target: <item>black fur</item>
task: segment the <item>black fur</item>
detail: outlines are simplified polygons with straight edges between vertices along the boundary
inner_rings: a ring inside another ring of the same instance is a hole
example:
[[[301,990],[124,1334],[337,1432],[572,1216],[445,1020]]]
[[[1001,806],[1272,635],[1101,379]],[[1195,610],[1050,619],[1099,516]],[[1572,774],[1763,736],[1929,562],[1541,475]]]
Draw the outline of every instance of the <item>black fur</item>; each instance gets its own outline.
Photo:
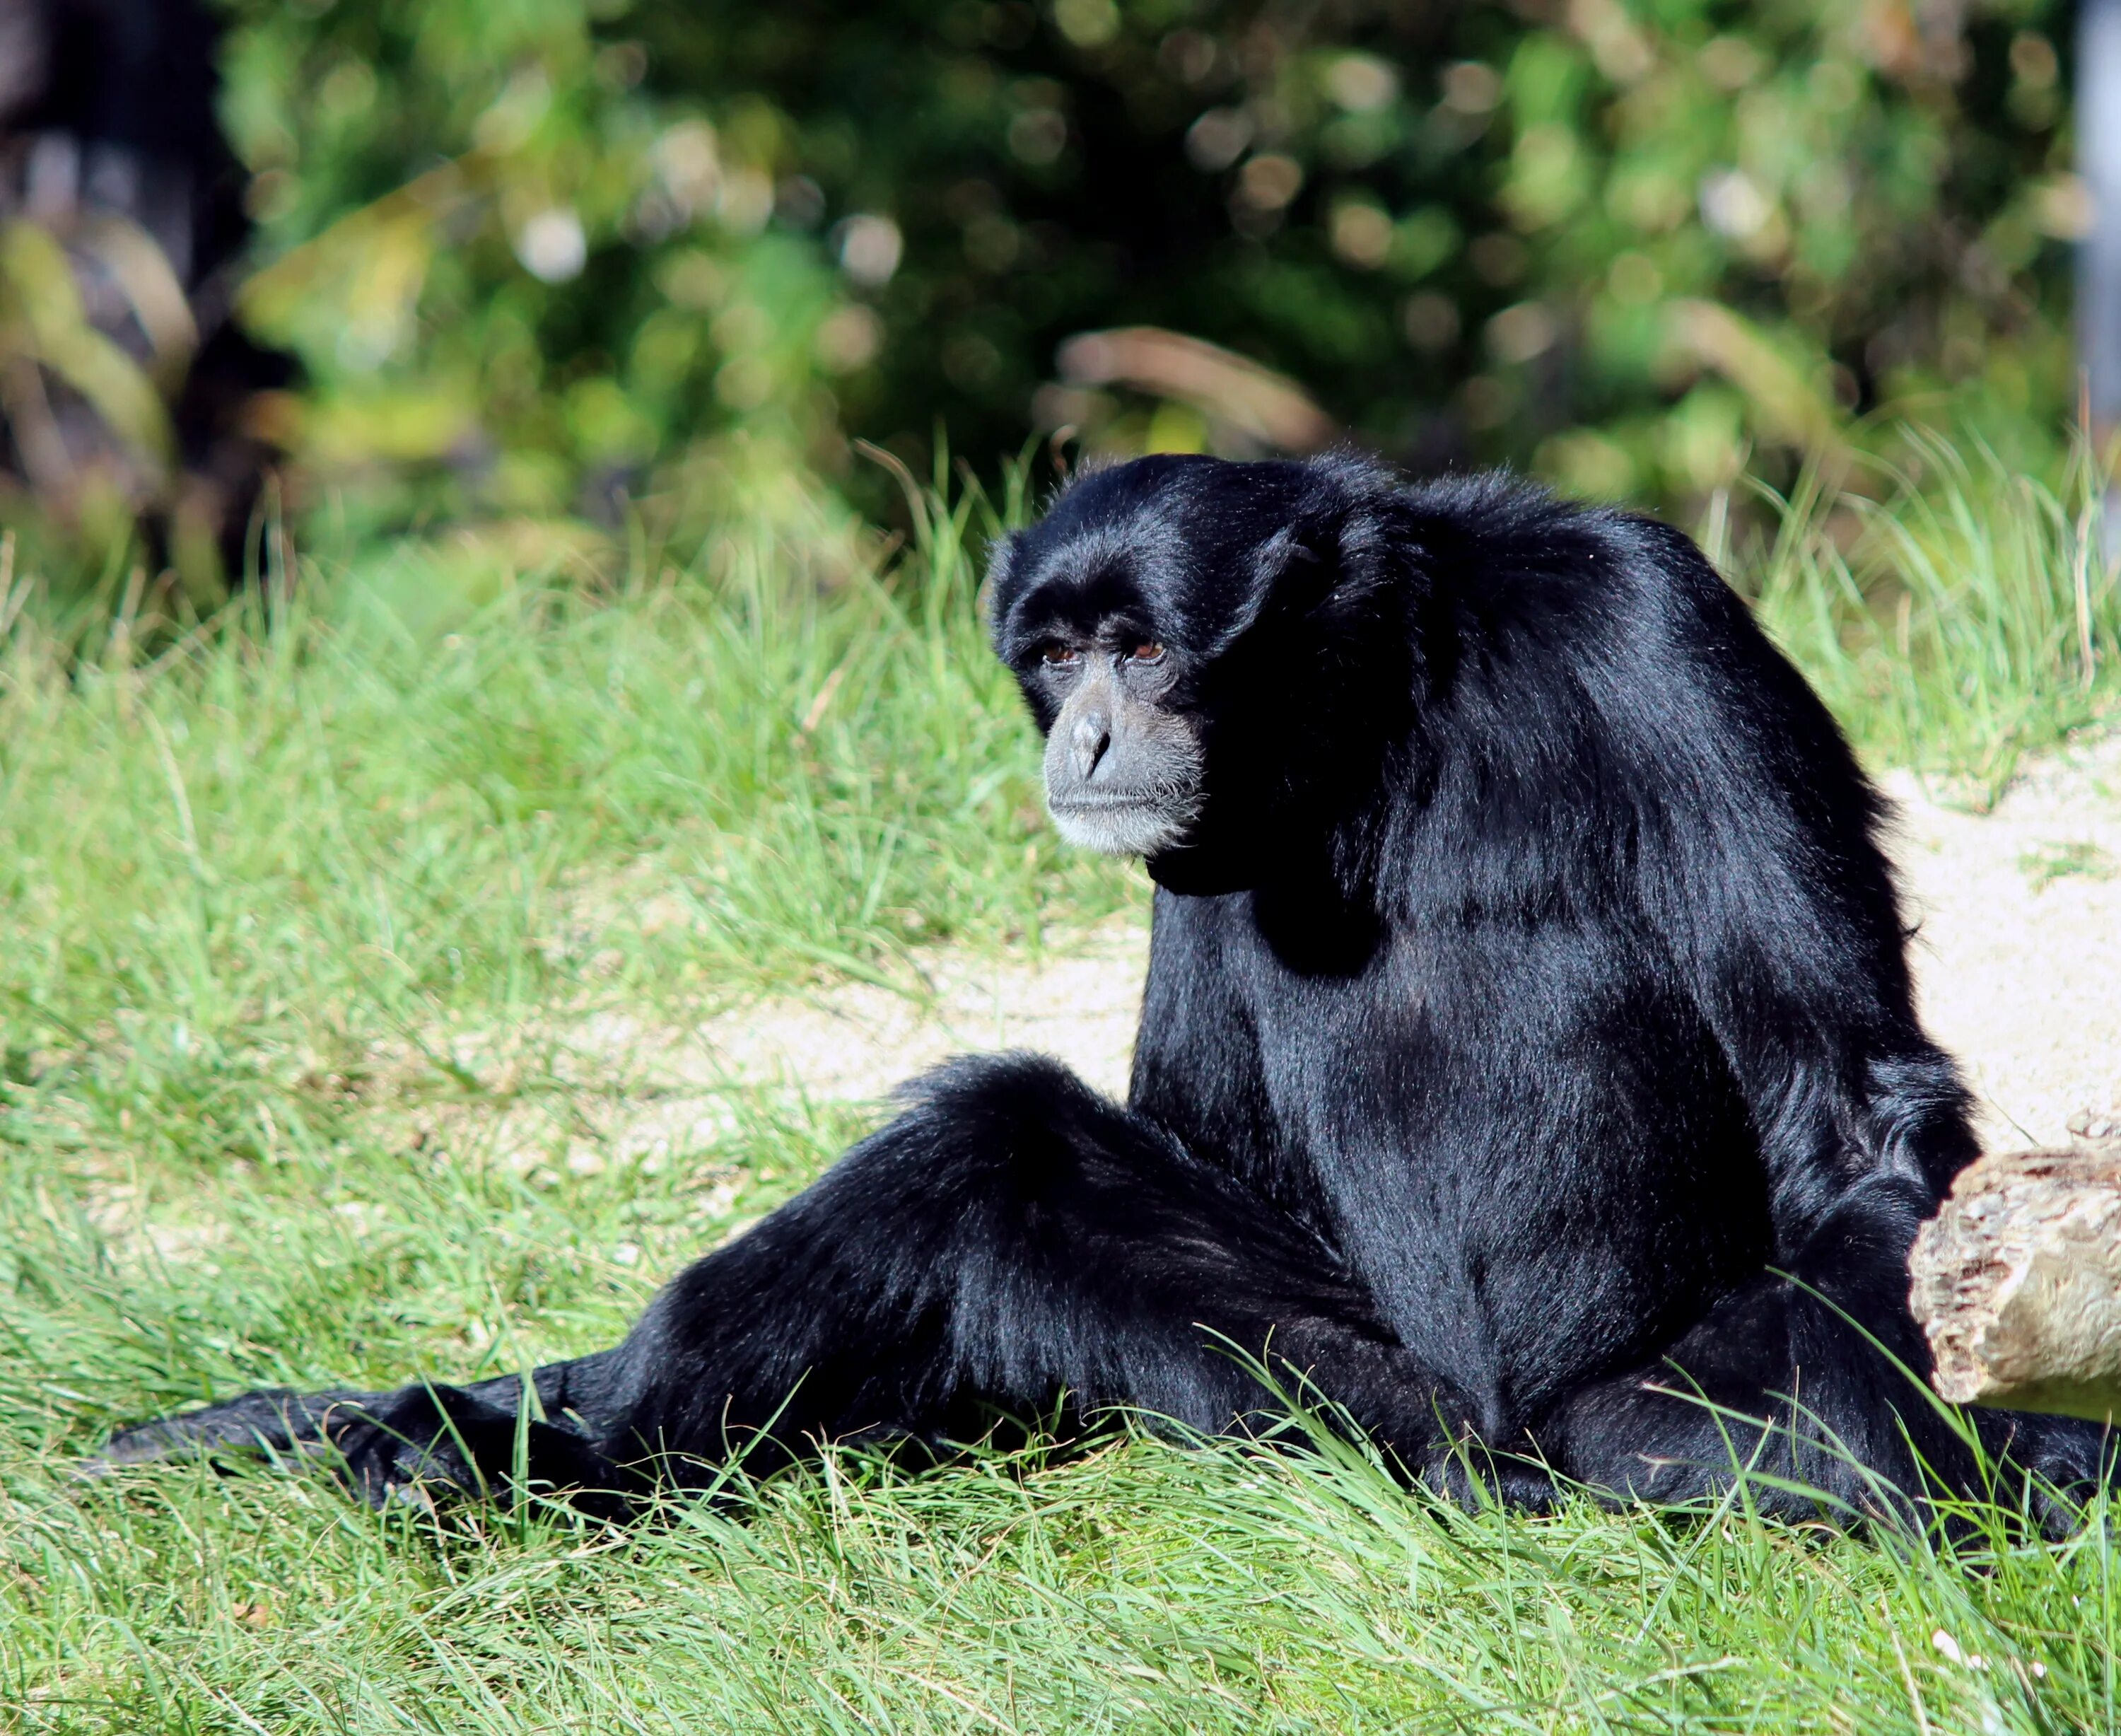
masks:
[[[1922,1486],[1909,1441],[1949,1486],[1971,1482],[1970,1455],[1869,1338],[1919,1373],[1928,1357],[1906,1309],[1908,1244],[1974,1146],[1960,1080],[1917,1023],[1874,796],[1823,707],[1683,534],[1491,477],[1410,488],[1354,460],[1247,465],[1162,457],[1092,475],[998,553],[992,584],[995,638],[1044,726],[1054,717],[1038,648],[1113,620],[1177,659],[1165,698],[1205,743],[1205,789],[1186,840],[1158,856],[1151,966],[1128,1106],[1105,1102],[1051,1062],[1021,1055],[955,1062],[920,1083],[902,1114],[748,1235],[682,1273],[618,1349],[537,1372],[541,1420],[519,1427],[515,1381],[307,1400],[261,1394],[121,1435],[112,1458],[156,1457],[185,1442],[334,1443],[371,1499],[419,1478],[502,1491],[526,1452],[532,1483],[589,1491],[614,1514],[655,1483],[701,1482],[739,1451],[767,1468],[819,1438],[963,1441],[1001,1412],[1079,1420],[1123,1404],[1208,1431],[1250,1429],[1272,1406],[1235,1351],[1310,1382],[1420,1474],[1455,1487],[1472,1463],[1519,1502],[1550,1500],[1551,1469],[1611,1495],[1681,1500],[1727,1484],[1734,1454],[1860,1511]],[[2102,1431],[2053,1419],[1985,1418],[2021,1471],[2073,1490],[2100,1476]],[[1810,1512],[1811,1498],[1768,1483],[1764,1506]]]

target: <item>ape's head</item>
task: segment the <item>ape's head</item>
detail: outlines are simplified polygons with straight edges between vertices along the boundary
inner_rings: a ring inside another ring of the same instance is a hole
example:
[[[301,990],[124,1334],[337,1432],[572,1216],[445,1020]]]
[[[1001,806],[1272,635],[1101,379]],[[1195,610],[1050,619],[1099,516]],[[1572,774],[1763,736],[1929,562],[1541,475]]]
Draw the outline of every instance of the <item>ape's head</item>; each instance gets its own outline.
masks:
[[[1376,638],[1379,567],[1361,527],[1390,483],[1379,471],[1346,460],[1241,464],[1200,457],[1157,455],[1091,474],[1069,488],[1038,524],[1000,544],[990,574],[994,639],[1047,738],[1044,774],[1048,806],[1064,838],[1103,852],[1147,857],[1159,880],[1207,889],[1243,884],[1277,849],[1276,828],[1317,827],[1319,798],[1350,769],[1332,759],[1348,706],[1377,690],[1363,670],[1398,661]]]

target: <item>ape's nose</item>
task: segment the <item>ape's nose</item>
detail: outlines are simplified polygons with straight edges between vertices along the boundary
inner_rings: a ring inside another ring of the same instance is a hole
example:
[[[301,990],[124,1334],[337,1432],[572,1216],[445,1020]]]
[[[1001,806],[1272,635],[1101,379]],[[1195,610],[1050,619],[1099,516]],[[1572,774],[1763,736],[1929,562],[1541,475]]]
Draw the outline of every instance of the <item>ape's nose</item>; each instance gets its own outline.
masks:
[[[1074,769],[1079,780],[1087,783],[1107,751],[1112,739],[1108,718],[1101,712],[1087,712],[1075,721],[1070,740]]]

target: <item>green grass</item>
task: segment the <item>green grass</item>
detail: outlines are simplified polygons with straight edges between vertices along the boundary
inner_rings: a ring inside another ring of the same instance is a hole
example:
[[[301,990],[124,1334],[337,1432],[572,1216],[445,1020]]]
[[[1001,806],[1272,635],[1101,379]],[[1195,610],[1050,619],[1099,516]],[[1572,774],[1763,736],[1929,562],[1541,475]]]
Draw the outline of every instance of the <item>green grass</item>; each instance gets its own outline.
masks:
[[[2121,678],[2121,584],[2104,551],[2111,541],[2086,451],[2079,450],[2064,475],[2051,479],[2017,475],[1976,443],[1969,452],[1932,432],[1903,431],[1901,464],[1862,466],[1863,492],[1830,490],[1815,472],[1777,514],[1778,534],[1727,570],[1755,601],[1764,624],[1801,665],[1872,759],[1954,775],[1979,806],[1993,802],[2026,752],[2046,747],[2102,716]]]
[[[569,1164],[676,1087],[622,1047],[589,1069],[551,1038],[602,1012],[678,1021],[760,991],[853,974],[918,992],[928,943],[1027,946],[1142,898],[1140,876],[1058,851],[1037,816],[1037,746],[981,641],[969,558],[977,503],[959,503],[879,579],[846,537],[778,541],[738,526],[681,572],[635,555],[598,583],[471,557],[446,541],[366,552],[356,575],[311,574],[293,602],[179,631],[138,615],[61,623],[22,583],[0,590],[0,1725],[39,1731],[1009,1730],[2105,1731],[2116,1726],[2117,1598],[2105,1510],[2068,1544],[2035,1544],[1985,1512],[1955,1545],[1760,1523],[1741,1506],[1686,1518],[1578,1510],[1539,1522],[1436,1509],[1347,1452],[1271,1456],[1127,1441],[1077,1460],[993,1459],[919,1478],[845,1457],[764,1489],[744,1519],[692,1509],[622,1539],[488,1515],[448,1534],[352,1506],[318,1473],[218,1477],[198,1467],[78,1482],[68,1467],[110,1422],[245,1386],[496,1373],[612,1341],[660,1277],[818,1171],[869,1117],[740,1088],[655,1160]],[[2098,715],[2121,665],[2121,603],[2071,500],[1937,450],[1919,487],[1880,507],[1806,497],[1779,543],[1730,563],[1869,751],[1997,787],[2019,757]]]
[[[504,582],[488,597],[436,549],[412,545],[378,559],[357,583],[319,584],[267,619],[254,604],[193,630],[143,669],[124,655],[146,632],[119,631],[89,646],[26,615],[0,652],[0,900],[10,937],[0,993],[81,1025],[154,1008],[182,1020],[194,1046],[278,1019],[320,1043],[344,1022],[399,1024],[468,1006],[487,1012],[576,991],[590,963],[601,992],[720,995],[813,969],[886,973],[913,942],[1034,938],[1049,912],[1102,912],[1130,896],[1130,875],[1061,848],[1037,823],[1037,755],[1009,679],[986,650],[963,533],[968,504],[884,584],[852,562],[805,573],[803,551],[732,534],[692,574],[636,572],[614,590]]]

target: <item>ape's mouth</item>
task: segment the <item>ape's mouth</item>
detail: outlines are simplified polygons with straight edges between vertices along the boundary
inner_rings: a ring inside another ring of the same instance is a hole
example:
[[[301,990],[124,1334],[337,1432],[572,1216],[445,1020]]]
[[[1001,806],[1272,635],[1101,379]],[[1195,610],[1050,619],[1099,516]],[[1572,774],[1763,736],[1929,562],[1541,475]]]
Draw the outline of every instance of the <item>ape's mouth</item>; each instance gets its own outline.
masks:
[[[1048,808],[1063,838],[1074,845],[1116,856],[1152,856],[1181,842],[1196,816],[1192,804],[1175,802],[1167,795],[1112,793],[1048,800]]]

